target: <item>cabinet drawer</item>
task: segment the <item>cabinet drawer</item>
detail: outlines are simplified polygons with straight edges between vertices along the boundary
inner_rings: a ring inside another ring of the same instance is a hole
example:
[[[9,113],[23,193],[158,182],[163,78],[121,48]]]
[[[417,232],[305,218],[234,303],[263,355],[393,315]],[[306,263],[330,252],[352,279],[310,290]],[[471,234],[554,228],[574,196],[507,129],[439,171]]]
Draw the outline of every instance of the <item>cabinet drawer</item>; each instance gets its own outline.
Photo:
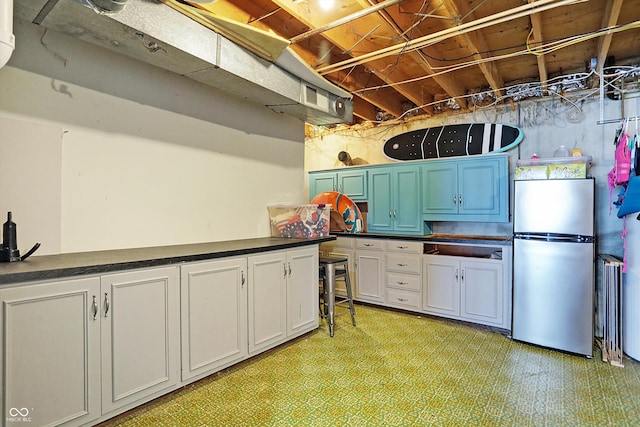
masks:
[[[413,309],[420,309],[420,296],[418,292],[397,289],[393,289],[389,288],[387,291],[387,304],[404,308]]]
[[[388,251],[410,253],[421,254],[423,250],[423,246],[422,242],[413,242],[394,240],[387,240],[386,243],[386,250]]]
[[[378,239],[362,239],[358,238],[356,242],[356,248],[359,249],[366,249],[383,250],[384,248],[384,240]]]
[[[386,284],[388,288],[394,288],[399,289],[412,290],[418,292],[421,287],[421,277],[418,275],[412,275],[397,273],[387,273],[387,280]]]
[[[386,259],[386,270],[391,271],[415,274],[420,274],[421,270],[421,257],[418,255],[408,255],[404,254],[388,253]]]
[[[334,243],[335,246],[343,248],[354,248],[356,239],[355,238],[347,237],[337,237],[337,239],[330,243]]]

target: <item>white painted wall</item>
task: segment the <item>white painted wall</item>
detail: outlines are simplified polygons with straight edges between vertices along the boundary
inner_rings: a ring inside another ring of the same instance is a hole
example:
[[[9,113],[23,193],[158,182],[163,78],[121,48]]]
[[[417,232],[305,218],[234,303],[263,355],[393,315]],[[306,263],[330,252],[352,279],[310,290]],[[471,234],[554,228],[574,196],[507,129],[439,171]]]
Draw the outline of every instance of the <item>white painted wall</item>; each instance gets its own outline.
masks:
[[[37,255],[56,253],[227,240],[268,236],[270,232],[267,205],[303,202],[304,123],[297,119],[274,113],[265,107],[245,102],[180,76],[147,65],[31,24],[15,20],[16,50],[9,64],[0,70],[0,217],[5,219],[7,210],[12,210],[18,227],[18,244],[24,253],[35,240],[44,243]],[[33,168],[37,144],[61,155],[51,156],[48,168]]]

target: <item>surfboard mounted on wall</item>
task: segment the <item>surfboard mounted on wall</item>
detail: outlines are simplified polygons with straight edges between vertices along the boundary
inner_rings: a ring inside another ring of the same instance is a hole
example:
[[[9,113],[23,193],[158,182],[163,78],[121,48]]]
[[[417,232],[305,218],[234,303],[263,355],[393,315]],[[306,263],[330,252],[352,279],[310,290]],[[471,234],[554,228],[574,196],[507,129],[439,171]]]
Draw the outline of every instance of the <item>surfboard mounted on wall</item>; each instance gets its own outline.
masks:
[[[401,161],[474,155],[507,151],[518,145],[523,140],[523,133],[521,129],[515,126],[503,124],[481,123],[457,124],[426,128],[399,134],[386,141],[383,147],[383,155],[392,160]]]

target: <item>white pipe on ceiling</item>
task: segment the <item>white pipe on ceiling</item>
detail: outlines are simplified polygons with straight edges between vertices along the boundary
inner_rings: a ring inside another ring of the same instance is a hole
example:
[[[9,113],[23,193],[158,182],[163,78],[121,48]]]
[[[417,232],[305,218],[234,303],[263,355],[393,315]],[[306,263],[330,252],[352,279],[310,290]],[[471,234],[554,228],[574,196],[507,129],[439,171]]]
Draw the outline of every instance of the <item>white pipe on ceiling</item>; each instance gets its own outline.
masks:
[[[13,0],[0,0],[0,69],[7,63],[15,48],[15,37],[13,33]]]

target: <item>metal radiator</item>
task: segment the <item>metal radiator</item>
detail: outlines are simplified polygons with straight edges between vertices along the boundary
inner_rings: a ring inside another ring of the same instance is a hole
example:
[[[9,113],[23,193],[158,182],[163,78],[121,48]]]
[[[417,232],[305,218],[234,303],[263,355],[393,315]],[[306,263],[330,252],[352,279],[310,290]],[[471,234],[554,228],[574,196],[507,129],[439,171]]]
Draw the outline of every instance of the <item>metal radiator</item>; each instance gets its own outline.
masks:
[[[622,281],[621,279],[622,261],[610,255],[600,255],[602,276],[603,308],[602,306],[603,324],[602,357],[603,361],[608,362],[612,365],[623,367],[623,346],[622,323]]]

